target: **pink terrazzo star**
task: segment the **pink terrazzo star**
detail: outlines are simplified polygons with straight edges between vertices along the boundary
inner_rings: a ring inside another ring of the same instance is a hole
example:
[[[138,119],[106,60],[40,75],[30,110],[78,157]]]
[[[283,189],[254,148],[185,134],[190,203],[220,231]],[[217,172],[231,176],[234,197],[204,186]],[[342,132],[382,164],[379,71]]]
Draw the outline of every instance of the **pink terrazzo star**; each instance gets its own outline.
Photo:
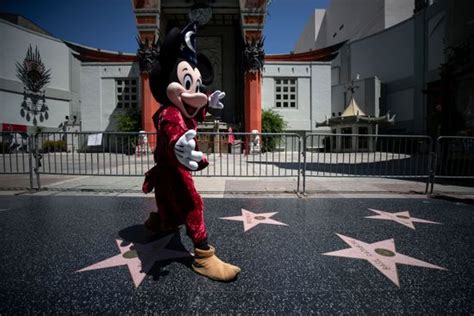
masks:
[[[280,222],[270,218],[272,216],[279,212],[263,213],[254,213],[241,208],[242,216],[224,217],[220,218],[225,220],[242,221],[244,225],[244,231],[247,231],[260,224],[264,224],[279,225],[288,226],[287,224]]]
[[[386,212],[369,208],[369,210],[380,215],[368,216],[364,218],[387,220],[391,220],[401,224],[415,230],[414,222],[422,223],[437,224],[442,224],[437,222],[411,217],[408,211],[404,211],[395,213]]]
[[[337,234],[346,243],[352,247],[322,254],[325,255],[361,259],[366,260],[393,282],[396,286],[400,287],[398,275],[396,267],[397,263],[402,264],[428,268],[443,270],[447,270],[447,269],[401,254],[396,252],[395,247],[394,239],[390,239],[369,244],[343,235]]]
[[[165,249],[164,248],[174,236],[172,234],[147,244],[134,244],[132,243],[126,246],[122,246],[122,241],[117,239],[116,242],[121,254],[119,254],[79,270],[75,272],[81,272],[119,266],[127,265],[136,289],[141,283],[146,275],[151,269],[156,262],[165,260],[192,256],[188,252]]]

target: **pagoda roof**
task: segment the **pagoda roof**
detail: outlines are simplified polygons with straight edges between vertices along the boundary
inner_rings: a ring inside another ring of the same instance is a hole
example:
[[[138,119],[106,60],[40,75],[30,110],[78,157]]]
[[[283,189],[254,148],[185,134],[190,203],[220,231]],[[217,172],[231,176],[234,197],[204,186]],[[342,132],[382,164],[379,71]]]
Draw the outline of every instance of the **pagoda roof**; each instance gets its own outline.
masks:
[[[366,114],[362,111],[353,97],[351,97],[351,98],[348,105],[344,111],[341,115],[341,117],[361,116],[366,116]]]
[[[328,118],[327,116],[325,121],[316,123],[316,127],[334,126],[341,125],[364,124],[372,124],[387,125],[394,124],[395,120],[395,115],[391,116],[389,112],[386,115],[377,117],[373,116],[368,116],[362,111],[353,97],[351,97],[348,105],[344,111],[340,116]]]
[[[66,41],[63,41],[66,45],[78,54],[78,59],[84,62],[133,62],[138,61],[136,54],[125,53],[118,51],[111,51],[94,48]]]
[[[378,117],[364,116],[357,116],[343,117],[341,116],[328,118],[327,117],[325,121],[316,123],[316,127],[326,127],[342,125],[365,124],[372,125],[370,124],[376,125],[374,124],[383,125],[393,125],[395,121],[395,115],[391,116],[388,112],[386,115]]]

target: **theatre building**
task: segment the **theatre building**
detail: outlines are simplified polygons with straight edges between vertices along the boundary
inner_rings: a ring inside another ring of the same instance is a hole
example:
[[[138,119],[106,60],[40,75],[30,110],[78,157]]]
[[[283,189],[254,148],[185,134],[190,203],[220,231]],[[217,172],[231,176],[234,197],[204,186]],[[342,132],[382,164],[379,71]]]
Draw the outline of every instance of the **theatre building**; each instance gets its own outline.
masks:
[[[230,127],[235,131],[261,131],[261,114],[263,109],[271,109],[281,114],[287,122],[289,131],[300,132],[315,131],[316,122],[324,120],[325,115],[331,112],[331,62],[336,56],[340,44],[307,52],[265,56],[263,46],[263,31],[268,9],[268,0],[238,0],[202,1],[132,0],[139,45],[137,52],[129,53],[108,51],[58,39],[24,17],[5,13],[0,16],[0,33],[4,35],[0,61],[0,99],[2,106],[0,121],[3,130],[34,131],[117,131],[117,115],[140,111],[142,130],[153,132],[154,128],[151,118],[160,105],[154,100],[149,89],[148,76],[153,60],[159,53],[159,42],[172,27],[185,27],[190,21],[198,22],[197,49],[211,60],[215,75],[211,90],[220,89],[226,93],[224,110],[211,113],[207,121],[214,123],[218,121],[222,130]],[[43,85],[30,88],[27,78],[33,78],[35,70]],[[23,69],[23,78],[19,73],[19,68]]]

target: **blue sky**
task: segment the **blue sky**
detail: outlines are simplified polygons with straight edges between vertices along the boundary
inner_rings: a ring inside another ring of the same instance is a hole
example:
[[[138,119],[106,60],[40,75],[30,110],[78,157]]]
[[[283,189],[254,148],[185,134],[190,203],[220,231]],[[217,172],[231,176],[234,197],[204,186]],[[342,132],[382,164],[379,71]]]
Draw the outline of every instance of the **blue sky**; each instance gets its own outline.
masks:
[[[137,47],[135,39],[137,32],[132,7],[130,0],[7,0],[0,0],[0,11],[23,15],[42,27],[56,37],[88,46],[110,50],[134,53]],[[278,53],[288,53],[293,49],[297,39],[315,8],[326,8],[329,0],[273,0],[270,5],[264,31],[265,39],[265,50],[267,54]]]

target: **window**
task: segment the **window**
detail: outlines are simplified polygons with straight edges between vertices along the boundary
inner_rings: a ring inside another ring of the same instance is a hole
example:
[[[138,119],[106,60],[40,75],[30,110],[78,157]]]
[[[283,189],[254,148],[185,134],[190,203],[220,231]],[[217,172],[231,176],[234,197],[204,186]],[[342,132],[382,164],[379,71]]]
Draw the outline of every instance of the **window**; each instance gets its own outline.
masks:
[[[280,108],[296,108],[297,100],[297,79],[286,79],[274,79],[275,85],[275,107]]]
[[[116,92],[117,108],[137,108],[138,104],[138,100],[137,93],[138,89],[137,84],[137,79],[116,79]]]

